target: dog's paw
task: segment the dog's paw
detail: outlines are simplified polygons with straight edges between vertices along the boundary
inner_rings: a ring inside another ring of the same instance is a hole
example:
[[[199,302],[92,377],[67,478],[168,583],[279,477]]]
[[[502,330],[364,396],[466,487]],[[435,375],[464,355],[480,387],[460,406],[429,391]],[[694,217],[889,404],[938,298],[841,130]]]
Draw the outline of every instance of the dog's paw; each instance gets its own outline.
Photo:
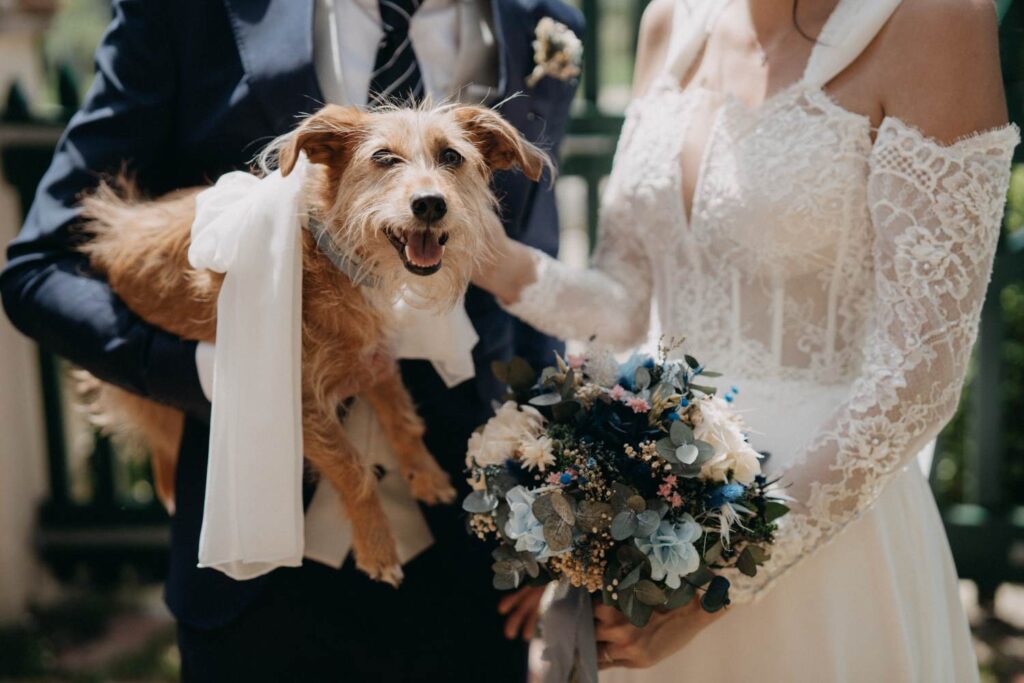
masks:
[[[404,574],[400,564],[396,562],[392,564],[374,563],[365,563],[357,560],[357,568],[367,574],[371,579],[389,584],[397,589],[404,578]]]
[[[402,471],[410,487],[411,492],[416,499],[429,505],[453,503],[456,497],[456,491],[451,484],[449,475],[432,462],[431,466],[408,468]]]

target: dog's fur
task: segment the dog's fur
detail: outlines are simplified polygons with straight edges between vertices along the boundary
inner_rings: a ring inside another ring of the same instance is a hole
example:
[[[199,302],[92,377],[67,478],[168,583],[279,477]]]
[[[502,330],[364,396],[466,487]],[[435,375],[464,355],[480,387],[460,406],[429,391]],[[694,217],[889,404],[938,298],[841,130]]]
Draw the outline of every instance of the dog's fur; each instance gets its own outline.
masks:
[[[494,111],[480,107],[453,106],[368,112],[330,105],[305,120],[294,132],[275,141],[261,157],[264,173],[277,164],[283,176],[291,173],[303,151],[311,162],[304,192],[309,211],[321,220],[339,249],[356,257],[379,283],[372,289],[358,286],[323,255],[308,232],[303,232],[302,393],[304,452],[308,462],[338,490],[353,526],[356,564],[371,577],[397,585],[402,577],[394,540],[378,499],[374,474],[347,439],[338,417],[338,405],[353,382],[374,408],[415,497],[427,503],[451,502],[456,492],[421,440],[425,430],[392,361],[384,374],[373,359],[389,352],[392,302],[404,286],[440,311],[455,305],[501,227],[489,181],[494,170],[517,168],[536,181],[551,162]],[[214,342],[221,274],[191,269],[187,256],[198,188],[179,191],[153,201],[142,200],[124,182],[114,186],[104,184],[82,201],[83,229],[91,238],[81,247],[94,267],[132,310],[148,322],[186,339]],[[92,378],[94,410],[107,430],[139,434],[151,450],[156,488],[161,501],[173,511],[173,479],[183,420],[181,413]],[[400,242],[424,238],[429,231],[448,235],[441,268],[432,274],[417,274]],[[424,192],[443,195],[448,208],[444,217],[429,222],[413,215],[411,197]]]

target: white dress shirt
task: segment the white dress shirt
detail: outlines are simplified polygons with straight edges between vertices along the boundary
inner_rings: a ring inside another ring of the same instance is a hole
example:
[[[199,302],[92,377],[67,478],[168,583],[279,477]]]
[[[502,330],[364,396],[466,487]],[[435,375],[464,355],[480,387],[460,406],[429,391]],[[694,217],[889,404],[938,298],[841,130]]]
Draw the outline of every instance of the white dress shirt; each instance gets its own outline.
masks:
[[[490,6],[483,0],[424,0],[410,22],[409,37],[418,61],[425,91],[436,101],[464,97],[480,99],[479,88],[493,88],[497,82],[494,37],[491,27]],[[383,32],[377,0],[316,0],[314,25],[314,60],[321,89],[328,103],[362,106],[366,104],[370,81]]]

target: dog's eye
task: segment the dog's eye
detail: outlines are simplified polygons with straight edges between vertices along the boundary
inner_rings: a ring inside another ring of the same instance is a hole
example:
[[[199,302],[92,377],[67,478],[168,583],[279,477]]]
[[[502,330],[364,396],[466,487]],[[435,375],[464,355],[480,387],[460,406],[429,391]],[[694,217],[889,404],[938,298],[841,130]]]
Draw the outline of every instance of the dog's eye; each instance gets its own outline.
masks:
[[[385,167],[393,166],[401,161],[400,157],[396,156],[389,149],[382,149],[374,152],[371,157],[374,163],[380,166]]]
[[[463,158],[461,154],[455,150],[450,148],[446,148],[439,154],[439,159],[442,164],[453,167],[457,167],[463,162]]]

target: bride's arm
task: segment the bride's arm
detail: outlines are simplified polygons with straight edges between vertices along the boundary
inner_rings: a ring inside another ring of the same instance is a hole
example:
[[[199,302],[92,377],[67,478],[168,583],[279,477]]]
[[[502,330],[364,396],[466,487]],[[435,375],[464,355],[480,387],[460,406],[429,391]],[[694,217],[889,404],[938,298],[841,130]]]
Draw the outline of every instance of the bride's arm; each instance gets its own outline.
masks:
[[[572,268],[506,237],[498,247],[496,257],[475,275],[474,283],[495,295],[507,310],[537,329],[559,338],[585,340],[594,337],[598,344],[618,349],[627,349],[642,342],[648,330],[652,283],[642,227],[615,214],[615,183],[613,178],[606,190],[601,220],[598,240],[591,267],[587,269]],[[663,61],[672,22],[673,0],[655,0],[645,11],[641,25],[634,85],[635,95],[643,94],[657,68]],[[627,123],[619,145],[627,144],[631,132]]]
[[[945,68],[947,59],[916,73],[917,86],[890,101],[869,162],[868,203],[874,228],[875,319],[861,373],[846,400],[818,430],[794,466],[782,474],[798,504],[783,521],[771,559],[754,578],[734,576],[733,601],[741,602],[759,593],[778,576],[831,539],[875,501],[893,476],[915,461],[916,454],[935,436],[955,412],[977,326],[1000,230],[1012,152],[1019,139],[1016,127],[1005,126],[1006,117],[996,55],[994,22],[990,9],[981,20],[973,7],[959,23],[967,38],[951,36],[942,48],[958,58],[943,74],[930,71]]]

